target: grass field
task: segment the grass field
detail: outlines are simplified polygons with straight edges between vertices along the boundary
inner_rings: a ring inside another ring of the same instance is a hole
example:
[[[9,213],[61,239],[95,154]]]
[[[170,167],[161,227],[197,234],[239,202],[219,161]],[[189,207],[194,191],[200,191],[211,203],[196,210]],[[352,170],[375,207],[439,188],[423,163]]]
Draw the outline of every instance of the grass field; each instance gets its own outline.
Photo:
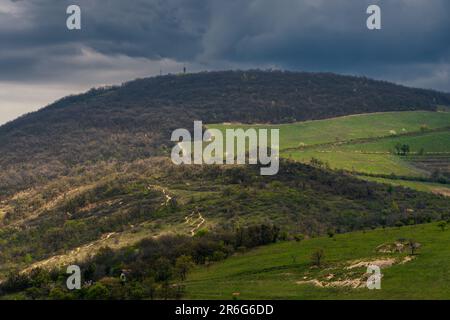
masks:
[[[332,169],[342,169],[362,174],[373,174],[405,176],[412,177],[429,177],[434,170],[448,171],[450,159],[450,112],[389,112],[369,114],[355,115],[323,120],[277,125],[248,125],[234,124],[210,125],[209,128],[217,128],[223,131],[229,128],[280,128],[280,156],[294,160],[307,163],[313,158],[323,161]],[[423,191],[431,191],[435,190],[434,186],[418,181],[416,184],[408,183],[409,187]],[[396,144],[407,144],[410,148],[410,155],[406,157],[397,155],[395,149]]]
[[[392,174],[408,176],[425,176],[425,172],[413,166],[399,157],[389,154],[368,154],[352,152],[344,152],[340,150],[313,150],[292,150],[284,152],[281,152],[281,156],[294,160],[306,163],[310,162],[311,158],[316,158],[328,163],[332,169],[342,169],[350,171],[354,171],[359,173],[374,174]]]
[[[308,239],[300,242],[283,242],[259,248],[213,264],[208,267],[198,267],[188,276],[186,299],[231,299],[234,293],[239,293],[239,299],[450,299],[450,293],[450,229],[442,231],[435,223],[430,224],[400,227],[336,235],[332,238],[326,237]],[[343,285],[344,281],[350,282],[364,277],[366,266],[354,266],[357,262],[371,262],[380,264],[382,273],[381,290],[368,290],[363,280],[361,287],[357,288]],[[383,253],[376,250],[382,244],[391,244],[402,238],[413,239],[422,246],[409,262],[409,250],[401,253]],[[312,267],[310,255],[319,248],[323,249],[324,255],[321,267]],[[314,280],[320,281],[324,287],[313,284]],[[385,261],[396,261],[390,267]],[[348,269],[353,264],[354,268]]]
[[[412,181],[397,179],[391,179],[375,177],[365,176],[358,176],[362,179],[375,182],[387,184],[391,184],[397,186],[401,186],[421,191],[438,193],[441,194],[445,194],[450,196],[450,185],[445,185],[437,183],[433,183],[417,181]]]
[[[338,147],[338,150],[347,151],[372,152],[388,152],[395,153],[395,145],[399,143],[402,144],[409,144],[411,153],[418,153],[422,150],[424,154],[431,153],[450,153],[450,130],[426,133],[416,136],[405,136],[391,137],[377,140],[377,141],[365,143],[358,143],[346,145]]]
[[[311,145],[330,143],[355,139],[391,136],[393,131],[398,134],[414,132],[419,132],[422,125],[426,125],[427,128],[433,129],[450,126],[450,112],[438,112],[412,111],[410,112],[393,112],[366,114],[347,116],[323,120],[309,121],[295,123],[291,124],[271,125],[214,124],[206,126],[210,128],[216,128],[222,130],[236,128],[276,128],[280,129],[280,149],[297,148],[300,144]]]

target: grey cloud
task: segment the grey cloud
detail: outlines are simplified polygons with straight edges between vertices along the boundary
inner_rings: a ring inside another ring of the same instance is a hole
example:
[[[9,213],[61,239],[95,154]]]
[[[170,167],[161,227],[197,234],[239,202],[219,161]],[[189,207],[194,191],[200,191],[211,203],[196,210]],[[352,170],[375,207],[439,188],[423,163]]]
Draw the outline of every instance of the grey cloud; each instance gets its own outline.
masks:
[[[147,72],[154,74],[162,67],[167,72],[185,63],[190,70],[259,67],[274,67],[297,70],[326,71],[363,75],[449,91],[450,29],[450,2],[446,0],[215,0],[76,0],[24,0],[18,1],[0,0],[0,81],[20,83],[66,83],[73,85],[113,82],[123,79],[119,74],[133,78]],[[72,32],[65,29],[66,7],[74,2],[82,7],[82,30]],[[365,26],[367,5],[375,3],[381,5],[383,29],[379,31],[368,31]],[[170,60],[170,67],[163,64]]]
[[[0,31],[0,40],[12,52],[25,50],[38,63],[48,55],[56,54],[54,48],[73,48],[75,55],[80,46],[86,46],[106,55],[118,54],[153,59],[165,58],[209,65],[221,62],[268,65],[276,64],[281,67],[314,70],[344,71],[354,69],[364,71],[366,64],[378,65],[431,63],[449,60],[450,43],[448,33],[450,22],[446,14],[450,11],[450,2],[443,0],[369,0],[276,0],[137,0],[133,1],[107,0],[102,1],[82,0],[76,1],[83,11],[83,31],[70,33],[65,27],[65,8],[72,2],[51,0],[24,0],[15,3],[21,10],[21,16],[14,22],[10,19],[0,22],[0,26],[7,26],[6,31]],[[368,31],[365,26],[367,5],[376,2],[382,7],[383,30],[374,32]],[[2,58],[8,63],[17,64],[17,58]],[[27,64],[31,59],[19,54]],[[49,52],[43,54],[43,47],[48,48]],[[18,26],[11,29],[11,24]]]
[[[216,58],[249,61],[259,60],[277,62],[285,65],[302,67],[343,69],[354,64],[398,62],[402,63],[448,59],[449,38],[448,33],[450,23],[447,14],[450,10],[450,2],[437,0],[423,1],[417,6],[418,1],[378,1],[382,9],[383,30],[369,32],[365,25],[366,15],[365,10],[372,1],[346,1],[342,0],[313,2],[309,1],[276,1],[262,0],[249,2],[247,6],[241,5],[242,1],[230,1],[241,10],[227,10],[230,6],[230,2],[217,2],[216,16],[211,21],[211,25],[204,39],[205,52],[203,57],[207,59]]]

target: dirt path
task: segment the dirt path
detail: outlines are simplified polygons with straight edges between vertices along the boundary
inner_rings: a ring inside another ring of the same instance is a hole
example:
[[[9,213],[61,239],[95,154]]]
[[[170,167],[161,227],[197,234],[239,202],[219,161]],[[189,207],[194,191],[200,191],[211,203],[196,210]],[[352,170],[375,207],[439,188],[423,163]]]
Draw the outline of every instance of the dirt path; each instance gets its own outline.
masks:
[[[154,189],[156,189],[162,192],[165,198],[165,201],[161,203],[161,206],[167,206],[170,202],[172,199],[172,195],[171,197],[167,190],[167,189],[158,185],[150,185],[146,188],[149,190]]]
[[[165,197],[165,202],[162,204],[165,205],[167,206],[172,199],[172,198],[166,191],[166,189],[164,189],[162,190]]]
[[[192,228],[190,231],[190,235],[192,236],[196,235],[195,234],[206,221],[202,215],[201,215],[200,211],[196,210],[195,212],[195,209],[192,213],[184,218],[185,219],[185,223],[192,227]],[[195,216],[196,212],[198,216],[195,219]]]
[[[97,250],[106,245],[110,247],[120,247],[122,246],[114,243],[118,241],[123,242],[121,238],[124,233],[111,232],[102,235],[99,239],[84,245],[74,248],[66,253],[60,255],[56,255],[34,263],[21,272],[28,272],[37,267],[49,268],[66,265],[75,261],[83,261],[97,252]],[[172,199],[172,197],[165,188],[156,185],[152,185],[147,187],[150,188],[156,189],[162,192],[165,198],[161,205],[162,206],[168,205]],[[140,241],[139,237],[136,241]],[[126,241],[121,245],[125,245]]]

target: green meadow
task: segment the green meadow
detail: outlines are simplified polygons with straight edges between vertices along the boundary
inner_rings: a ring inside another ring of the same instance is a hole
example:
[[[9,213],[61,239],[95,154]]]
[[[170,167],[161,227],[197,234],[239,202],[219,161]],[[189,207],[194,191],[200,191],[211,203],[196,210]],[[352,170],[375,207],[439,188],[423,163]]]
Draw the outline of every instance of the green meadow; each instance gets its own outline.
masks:
[[[422,126],[431,129],[446,127],[450,126],[450,112],[406,111],[408,112],[392,112],[354,115],[322,120],[308,121],[289,124],[273,125],[268,125],[264,124],[258,125],[228,124],[215,124],[206,126],[209,128],[216,128],[223,131],[227,129],[241,128],[245,129],[250,128],[276,128],[280,129],[280,149],[295,148],[305,145],[307,146],[355,139],[381,137],[389,136],[393,134],[401,134],[420,131]]]
[[[440,193],[445,193],[450,195],[450,185],[446,184],[447,185],[436,183],[425,182],[417,181],[412,181],[397,179],[391,179],[375,177],[365,176],[357,176],[360,178],[366,180],[385,184],[389,184],[397,186],[402,186],[408,188],[426,192],[433,192],[440,191]]]
[[[450,299],[450,231],[448,226],[444,231],[435,223],[421,225],[398,227],[335,235],[331,237],[310,238],[299,242],[293,241],[282,242],[262,247],[243,253],[237,254],[223,261],[207,266],[198,267],[190,274],[186,283],[187,299],[194,299],[297,299]],[[367,269],[364,263],[377,264],[381,266],[382,277],[380,290],[370,290],[366,287]],[[403,241],[411,239],[421,247],[412,255],[408,248],[398,253],[381,252],[381,248]],[[311,254],[321,248],[324,255],[320,266],[312,265]],[[356,289],[350,285],[359,281],[360,285]]]
[[[341,169],[359,174],[374,175],[387,175],[406,176],[412,178],[423,178],[430,177],[436,167],[446,170],[450,164],[450,112],[437,112],[414,111],[410,112],[393,112],[353,115],[323,120],[276,125],[213,124],[206,127],[219,129],[223,132],[227,129],[265,128],[269,129],[276,128],[280,129],[280,156],[305,163],[309,163],[313,158],[321,160],[326,166],[332,169]],[[422,191],[432,191],[436,188],[432,185],[418,181],[414,183],[407,182],[403,185]],[[407,144],[411,148],[408,156],[399,155],[395,146]]]
[[[386,152],[395,153],[395,146],[398,144],[409,144],[411,153],[420,153],[421,151],[425,154],[432,153],[450,153],[450,129],[445,131],[431,132],[413,136],[399,136],[380,139],[374,142],[362,143],[357,143],[341,146],[335,149],[342,151],[373,152]]]
[[[397,156],[389,154],[368,154],[352,152],[344,152],[340,150],[291,150],[289,151],[281,152],[281,156],[294,160],[307,163],[313,158],[319,159],[325,162],[333,169],[342,169],[354,172],[369,174],[393,174],[405,176],[424,176],[425,172],[419,169]]]

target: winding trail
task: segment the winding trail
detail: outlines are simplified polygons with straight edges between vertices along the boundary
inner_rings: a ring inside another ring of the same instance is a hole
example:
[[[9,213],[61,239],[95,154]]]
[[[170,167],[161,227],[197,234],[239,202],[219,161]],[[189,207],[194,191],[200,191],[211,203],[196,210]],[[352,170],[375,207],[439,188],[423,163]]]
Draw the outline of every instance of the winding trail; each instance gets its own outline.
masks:
[[[195,234],[206,221],[207,220],[203,217],[198,209],[196,209],[190,214],[183,219],[185,219],[185,223],[189,225],[189,226],[193,228],[190,231],[190,235],[192,236],[196,235]],[[197,212],[198,216],[196,218],[195,215]]]
[[[65,265],[74,261],[84,261],[88,257],[94,253],[102,246],[112,241],[111,238],[119,239],[117,238],[120,237],[121,233],[114,232],[110,232],[102,235],[99,239],[93,241],[74,248],[65,254],[55,255],[43,260],[35,262],[24,269],[20,272],[23,273],[29,272],[33,269],[39,267],[45,268],[49,268],[57,266],[61,266]],[[150,185],[147,187],[150,191],[152,188],[162,192],[164,196],[164,200],[161,204],[161,206],[167,206],[173,198],[168,192],[167,189],[157,185]],[[196,226],[190,233],[195,233],[196,229],[204,223],[203,218],[199,213],[199,218],[203,219],[197,228]]]
[[[161,205],[165,205],[167,206],[172,199],[172,197],[165,191],[167,190],[163,188],[162,190],[164,195],[166,199],[164,203]]]
[[[158,185],[150,185],[146,188],[149,190],[150,190],[153,188],[158,190],[162,192],[165,197],[165,201],[161,203],[161,206],[166,206],[169,204],[173,197],[167,192],[167,189]]]

